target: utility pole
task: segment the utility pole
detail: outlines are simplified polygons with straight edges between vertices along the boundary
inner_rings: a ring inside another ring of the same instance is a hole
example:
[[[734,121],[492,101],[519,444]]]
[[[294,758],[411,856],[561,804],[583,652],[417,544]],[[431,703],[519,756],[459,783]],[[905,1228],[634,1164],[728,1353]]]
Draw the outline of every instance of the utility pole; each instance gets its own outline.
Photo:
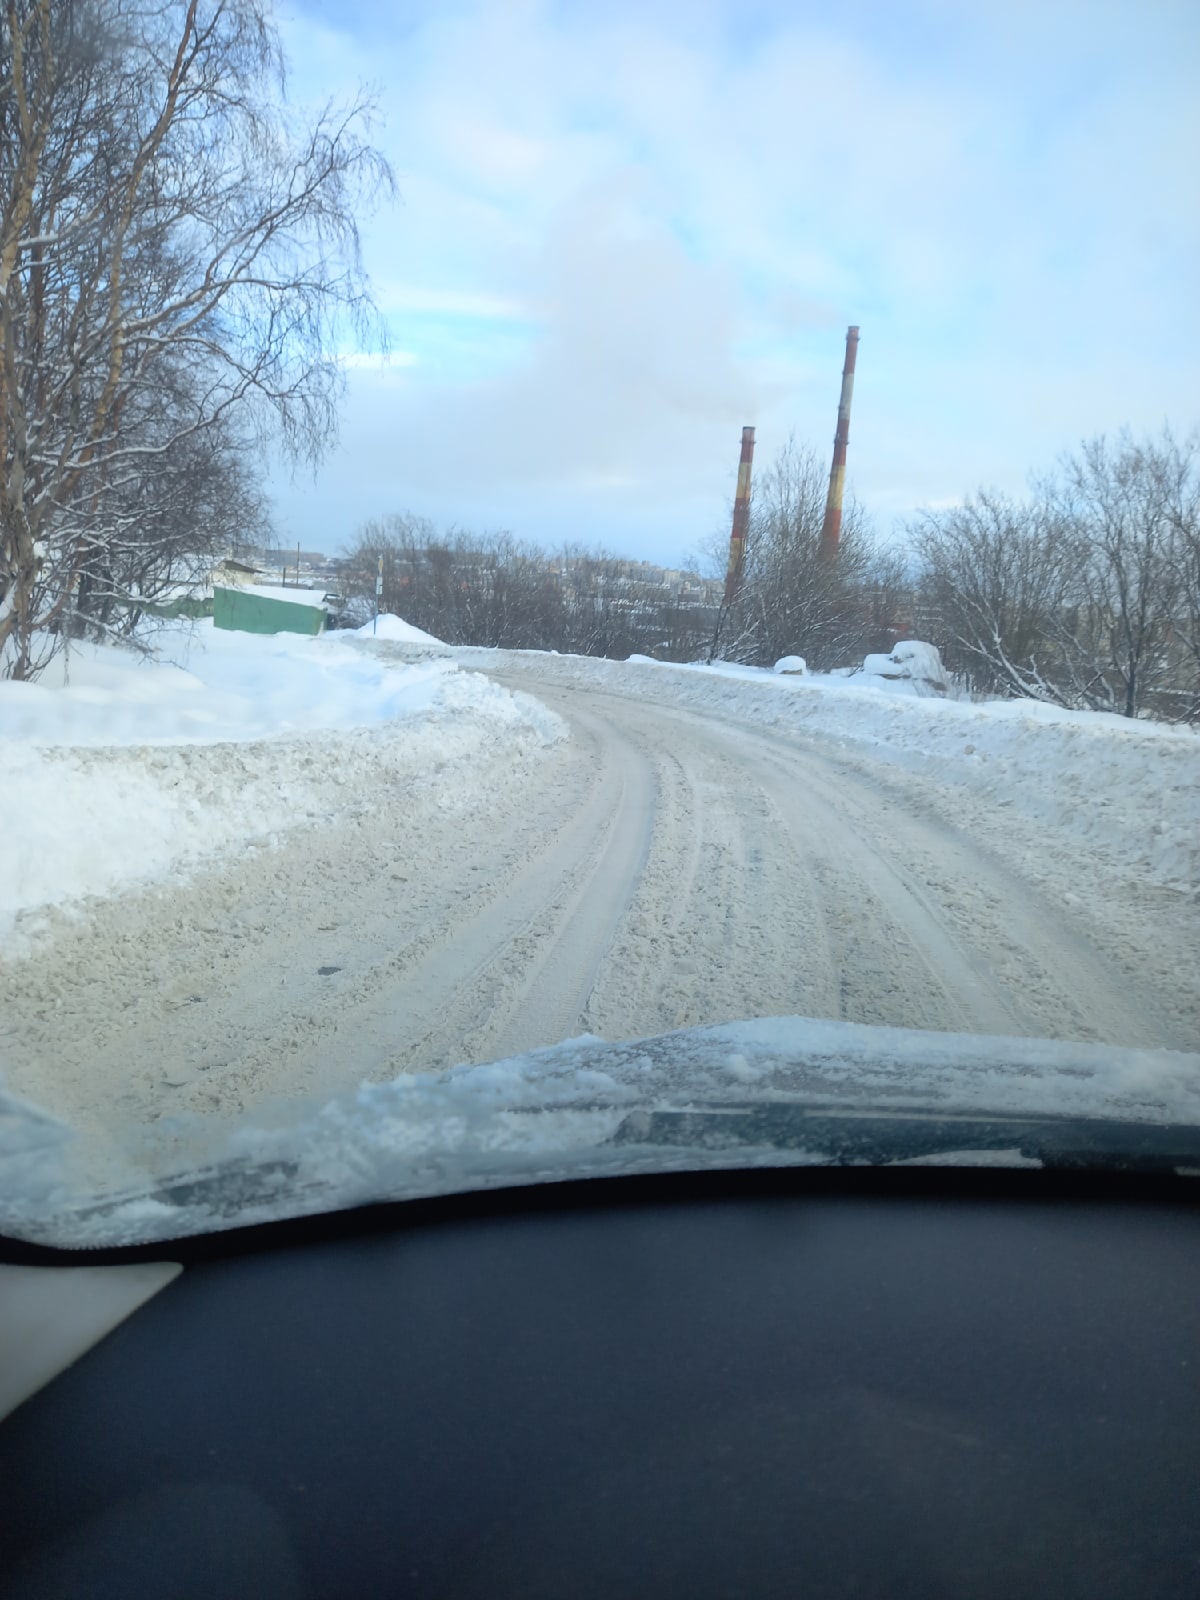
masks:
[[[714,659],[719,643],[721,626],[727,611],[737,598],[741,585],[749,515],[752,465],[756,430],[749,425],[742,429],[741,448],[732,521],[729,558],[727,568],[724,596],[719,608],[715,630],[708,657],[709,664]]]
[[[831,563],[836,561],[839,549],[850,415],[859,333],[858,325],[851,325],[847,331],[845,363],[843,371],[837,423],[827,499],[819,545],[820,558]]]
[[[378,565],[375,588],[375,602],[372,632],[374,636],[377,632],[377,625],[381,598],[383,591],[383,555],[381,551],[378,556]]]

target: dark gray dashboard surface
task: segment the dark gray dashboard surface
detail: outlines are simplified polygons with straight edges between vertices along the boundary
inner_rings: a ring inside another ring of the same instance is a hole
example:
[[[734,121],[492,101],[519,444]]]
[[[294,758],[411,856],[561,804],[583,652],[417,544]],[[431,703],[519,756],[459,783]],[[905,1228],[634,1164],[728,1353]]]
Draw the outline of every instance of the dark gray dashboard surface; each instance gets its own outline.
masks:
[[[1200,1213],[1184,1205],[966,1197],[736,1193],[580,1204],[561,1201],[465,1207],[363,1230],[196,1258],[178,1280],[0,1427],[0,1592],[16,1597],[419,1596],[1022,1596],[1086,1597],[1200,1593]]]

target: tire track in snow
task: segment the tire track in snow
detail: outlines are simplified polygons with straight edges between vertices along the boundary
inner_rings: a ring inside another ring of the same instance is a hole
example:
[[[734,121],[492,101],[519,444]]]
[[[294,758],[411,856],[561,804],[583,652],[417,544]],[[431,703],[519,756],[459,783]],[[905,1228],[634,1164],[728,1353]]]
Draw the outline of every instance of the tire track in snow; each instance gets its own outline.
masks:
[[[745,868],[701,874],[689,885],[691,918],[722,951],[721,970],[704,976],[692,969],[704,1014],[686,1021],[712,1021],[783,1012],[837,1016],[854,1021],[1001,1033],[1022,1031],[1015,1011],[951,939],[933,908],[915,892],[884,854],[870,848],[820,796],[807,769],[780,762],[756,731],[732,733],[694,714],[655,707],[652,728],[660,746],[668,749],[668,728],[693,764],[722,771],[725,783],[709,785],[709,804],[701,812],[701,825],[711,829],[722,812],[735,814],[755,838],[754,852],[771,863],[764,880],[754,884]],[[566,716],[571,711],[567,700],[548,693],[545,698]],[[612,716],[624,718],[635,714],[614,697]],[[661,1027],[682,1026],[684,1019],[662,1019]],[[740,917],[740,940],[731,926]]]
[[[829,985],[829,968],[818,943],[800,937],[807,922],[802,863],[784,857],[786,840],[774,830],[766,797],[755,787],[745,788],[739,767],[722,750],[685,738],[656,711],[623,704],[605,707],[609,721],[642,742],[660,766],[660,806],[650,850],[627,917],[603,964],[589,1016],[597,1033],[610,1038],[738,1018],[750,1005],[771,1010],[794,1010]],[[546,698],[573,716],[570,701],[549,690]],[[790,886],[785,901],[777,894],[780,881]]]
[[[577,863],[569,863],[563,854],[548,856],[539,865],[536,906],[527,916],[524,934],[529,947],[515,977],[507,970],[513,966],[514,942],[499,942],[477,978],[472,1003],[474,1026],[458,1024],[466,1060],[494,1059],[563,1040],[586,1030],[588,1009],[598,970],[642,871],[656,815],[653,767],[641,752],[602,723],[577,714],[575,725],[593,743],[601,776],[594,809],[600,825],[589,817],[592,843],[575,851]],[[420,1050],[407,1049],[404,1059],[421,1063]],[[482,993],[484,972],[491,983],[491,992]]]
[[[804,856],[804,874],[817,886],[817,917],[841,991],[836,1006],[796,1008],[857,1021],[942,1029],[1074,1038],[1189,1049],[1196,1040],[1186,1001],[1165,1005],[1154,991],[1158,967],[1143,956],[1140,983],[1091,934],[1102,930],[1081,921],[1077,905],[1059,904],[988,844],[926,812],[922,787],[883,765],[873,772],[864,758],[847,758],[818,741],[652,701],[661,728],[680,727],[682,739],[723,751],[747,784],[761,783]],[[645,696],[555,682],[555,667],[520,658],[514,671],[499,673],[513,687],[537,679],[537,692],[569,718],[573,695],[586,694],[589,705],[608,704],[617,720],[648,704]],[[1043,841],[1040,864],[1053,864],[1056,848],[1052,836]],[[1142,930],[1141,950],[1154,949],[1154,936]],[[1125,942],[1125,955],[1134,962],[1139,951]],[[1107,908],[1102,890],[1091,895]]]
[[[1018,879],[979,844],[942,825],[933,825],[903,806],[881,806],[879,791],[859,775],[839,770],[808,753],[801,759],[769,735],[767,761],[786,774],[802,770],[817,802],[848,821],[868,876],[888,887],[884,897],[910,929],[917,925],[904,912],[905,898],[920,908],[923,952],[930,967],[953,1000],[969,1001],[962,1021],[968,1030],[1051,1036],[1070,1030],[1070,1037],[1110,1043],[1187,1045],[1171,1026],[1124,983],[1110,961],[1034,887]]]

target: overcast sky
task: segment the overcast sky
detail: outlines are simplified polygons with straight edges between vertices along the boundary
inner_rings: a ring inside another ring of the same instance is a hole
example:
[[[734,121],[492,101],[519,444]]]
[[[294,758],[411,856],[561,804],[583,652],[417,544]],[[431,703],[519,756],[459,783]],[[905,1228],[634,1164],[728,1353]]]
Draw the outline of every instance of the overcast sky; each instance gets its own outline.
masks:
[[[407,509],[476,530],[504,528],[546,542],[578,539],[675,565],[727,521],[742,424],[756,425],[759,465],[794,431],[826,456],[831,446],[847,323],[862,325],[849,454],[849,482],[885,533],[919,506],[950,503],[980,484],[1020,490],[1029,472],[1096,431],[1200,423],[1200,94],[1200,8],[1193,1],[829,0],[825,2],[441,0],[280,0],[278,11],[298,101],[374,87],[382,120],[376,136],[397,172],[400,200],[363,223],[366,260],[392,343],[387,366],[352,350],[340,444],[316,477],[274,478],[279,536],[334,552],[366,517]]]

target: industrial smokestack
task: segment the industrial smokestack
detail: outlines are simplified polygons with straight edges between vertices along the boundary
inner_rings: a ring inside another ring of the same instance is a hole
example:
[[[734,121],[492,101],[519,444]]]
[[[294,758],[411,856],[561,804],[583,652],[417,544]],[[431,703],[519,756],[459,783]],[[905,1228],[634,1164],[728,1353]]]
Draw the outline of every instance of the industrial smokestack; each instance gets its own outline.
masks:
[[[741,582],[745,543],[748,528],[751,476],[755,431],[753,427],[746,426],[742,431],[741,449],[733,514],[729,559],[725,586],[724,605],[730,605],[736,598]]]
[[[835,561],[839,550],[850,413],[859,333],[857,324],[848,328],[837,425],[827,499],[820,539],[819,554],[824,559]]]

